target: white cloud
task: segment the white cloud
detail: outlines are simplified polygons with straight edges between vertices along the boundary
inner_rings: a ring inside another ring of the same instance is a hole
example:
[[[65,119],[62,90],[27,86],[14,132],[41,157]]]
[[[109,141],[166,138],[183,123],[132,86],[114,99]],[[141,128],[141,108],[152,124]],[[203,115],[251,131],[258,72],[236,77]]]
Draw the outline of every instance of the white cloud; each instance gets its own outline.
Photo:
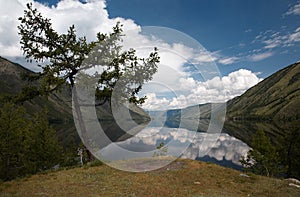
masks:
[[[239,60],[239,58],[237,57],[227,57],[222,59],[221,58],[218,62],[221,64],[226,65],[232,64]]]
[[[265,52],[263,53],[255,54],[250,56],[249,58],[250,60],[255,62],[263,60],[268,58],[274,55],[273,54],[272,52]]]
[[[271,49],[276,47],[282,44],[282,38],[280,37],[274,37],[276,38],[272,38],[264,41],[263,42],[265,45],[265,47],[263,48],[267,49]]]
[[[199,53],[194,59],[195,62],[200,63],[204,63],[213,62],[217,60],[218,58],[213,54],[215,53],[205,52],[201,52],[203,53]]]
[[[190,144],[186,150],[181,154],[181,158],[186,158],[195,159],[198,157],[202,157],[206,155],[212,158],[214,158],[220,161],[224,159],[231,161],[236,164],[241,165],[239,161],[242,155],[244,156],[250,150],[249,146],[236,138],[229,135],[225,133],[220,133],[214,134],[203,132],[195,132],[191,131],[181,128],[169,128],[151,127],[147,127],[135,136],[127,140],[122,142],[118,142],[118,145],[129,148],[130,146],[134,145],[135,148],[137,143],[141,146],[148,145],[155,147],[157,142],[164,141],[168,139],[174,140],[178,143],[170,143],[168,146],[168,153],[177,153],[178,148],[187,145],[185,144]]]
[[[0,55],[5,56],[21,56],[22,54],[21,50],[20,49],[18,31],[17,27],[18,23],[18,17],[20,17],[23,13],[24,7],[24,3],[21,2],[23,1],[10,1],[0,0],[0,49],[1,53]]]
[[[253,31],[252,30],[251,28],[248,29],[247,30],[246,28],[245,33],[249,33]]]
[[[298,3],[291,7],[285,14],[286,15],[300,15],[300,1],[298,1]]]
[[[289,35],[288,40],[289,43],[300,42],[300,27],[298,27],[294,32],[293,34]]]
[[[197,104],[213,102],[215,103],[220,102],[224,102],[232,98],[240,95],[246,91],[246,90],[255,85],[263,79],[256,76],[260,73],[256,74],[248,70],[244,69],[240,69],[231,73],[226,76],[213,78],[204,82],[197,81],[191,77],[185,78],[180,78],[180,83],[178,87],[183,93],[171,98],[158,98],[154,92],[147,94],[148,98],[143,106],[145,109],[154,110],[161,110],[178,108],[182,108],[193,105]]]
[[[20,38],[18,34],[17,26],[19,25],[18,17],[22,16],[27,2],[32,2],[35,7],[46,17],[51,19],[54,29],[60,33],[65,33],[70,25],[75,25],[78,36],[86,36],[89,41],[94,40],[97,32],[108,33],[119,20],[122,23],[126,36],[123,43],[125,49],[132,48],[137,49],[137,55],[143,57],[147,55],[152,51],[154,46],[158,47],[161,60],[158,71],[154,76],[154,81],[160,82],[160,88],[155,88],[147,94],[148,98],[145,107],[149,109],[154,110],[171,107],[174,108],[182,107],[194,104],[210,102],[221,102],[240,94],[259,80],[256,75],[250,72],[238,71],[222,78],[211,78],[218,73],[216,67],[213,63],[215,61],[225,65],[232,64],[240,59],[237,57],[224,57],[218,52],[209,52],[203,49],[196,49],[192,42],[190,46],[184,45],[187,43],[168,43],[158,38],[141,35],[142,28],[132,20],[121,18],[110,18],[106,8],[105,0],[90,0],[86,3],[82,3],[78,0],[62,0],[55,6],[50,7],[31,0],[20,0],[10,1],[0,0],[1,5],[0,10],[0,46],[1,56],[5,56],[22,64],[24,63],[24,58],[20,58],[22,54],[19,43]],[[200,82],[191,77],[191,71],[187,70],[184,66],[187,62],[204,66],[203,70],[198,70],[204,79],[211,79],[205,82]],[[155,91],[162,92],[166,90],[177,93],[177,97],[172,98],[159,96]],[[256,60],[263,59],[262,55],[251,57]],[[290,38],[297,41],[297,36],[295,35]],[[214,75],[205,75],[205,73],[214,73]],[[248,80],[249,76],[252,80],[251,84]],[[30,67],[33,65],[26,65]]]
[[[147,96],[146,103],[142,105],[145,109],[152,110],[160,110],[161,108],[161,106],[165,106],[169,104],[169,101],[165,98],[157,98],[156,94],[154,93],[149,93],[145,95]]]
[[[252,44],[255,43],[259,43],[263,45],[260,49],[255,49],[254,52],[258,52],[258,50],[262,51],[265,50],[271,50],[276,48],[289,47],[293,46],[298,42],[300,42],[300,27],[296,27],[293,33],[288,32],[288,31],[283,28],[281,32],[270,30],[264,31],[259,33],[252,42]],[[254,59],[257,58],[259,59],[261,54],[256,54],[259,56],[253,55]],[[270,56],[270,52],[264,53],[265,56],[269,53]]]
[[[138,29],[139,27],[131,19],[117,18],[110,19],[106,7],[105,0],[92,0],[82,3],[78,0],[62,0],[55,6],[50,7],[31,0],[14,0],[10,1],[0,0],[1,7],[0,8],[0,49],[1,53],[0,55],[8,57],[23,56],[20,48],[18,31],[17,27],[19,24],[18,17],[23,16],[23,12],[26,8],[26,3],[31,2],[36,9],[45,17],[50,18],[55,30],[60,33],[66,33],[68,27],[74,24],[75,25],[78,36],[86,36],[88,41],[95,40],[98,32],[106,33],[111,31],[113,26],[119,21],[124,25],[124,30],[133,29]]]
[[[178,75],[184,76],[188,74],[183,65],[188,62],[199,64],[211,63],[219,58],[215,53],[204,50],[196,50],[193,43],[189,46],[184,45],[187,43],[167,43],[159,38],[141,35],[142,28],[131,19],[117,18],[110,18],[106,8],[105,0],[90,0],[86,3],[82,3],[78,0],[62,0],[55,6],[48,7],[47,5],[41,4],[32,0],[21,0],[7,1],[1,0],[0,15],[0,55],[24,65],[24,59],[19,42],[20,38],[18,34],[17,26],[19,25],[18,17],[22,16],[27,2],[32,2],[34,7],[45,17],[50,18],[54,29],[60,33],[65,33],[70,25],[75,25],[77,35],[86,37],[88,41],[95,40],[98,32],[106,33],[112,30],[112,28],[119,20],[123,25],[123,29],[126,35],[123,41],[124,49],[135,48],[139,57],[145,57],[152,51],[154,46],[159,47],[159,52],[161,64],[167,66],[176,71],[171,74],[167,73],[159,67],[159,73],[164,73],[168,75],[168,80],[174,84],[175,80],[178,79]],[[25,64],[29,68],[34,68],[34,65]],[[161,77],[162,74],[157,74],[156,77]]]

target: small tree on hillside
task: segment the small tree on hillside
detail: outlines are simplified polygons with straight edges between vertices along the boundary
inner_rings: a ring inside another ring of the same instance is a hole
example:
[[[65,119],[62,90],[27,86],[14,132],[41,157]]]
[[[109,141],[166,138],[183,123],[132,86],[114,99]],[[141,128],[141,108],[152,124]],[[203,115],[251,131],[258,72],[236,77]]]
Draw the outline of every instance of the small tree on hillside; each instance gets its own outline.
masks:
[[[248,152],[246,157],[243,156],[241,160],[240,161],[245,168],[257,174],[268,176],[272,176],[276,175],[279,171],[280,169],[280,165],[278,152],[277,152],[275,147],[271,144],[270,139],[265,135],[264,131],[260,130],[258,130],[254,136],[251,145],[252,149]]]

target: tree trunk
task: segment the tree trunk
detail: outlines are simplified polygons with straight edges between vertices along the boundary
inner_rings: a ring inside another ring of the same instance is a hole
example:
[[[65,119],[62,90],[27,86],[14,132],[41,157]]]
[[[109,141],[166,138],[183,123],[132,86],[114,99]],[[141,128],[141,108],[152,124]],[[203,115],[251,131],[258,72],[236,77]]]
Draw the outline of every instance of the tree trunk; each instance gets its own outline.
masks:
[[[77,116],[78,121],[82,136],[83,144],[85,148],[86,154],[87,152],[88,160],[89,162],[93,161],[94,158],[91,152],[90,151],[91,148],[88,141],[87,131],[84,123],[82,115],[80,110],[80,106],[78,100],[78,96],[76,88],[74,88],[74,82],[72,79],[71,83],[72,91],[73,95],[74,109]]]

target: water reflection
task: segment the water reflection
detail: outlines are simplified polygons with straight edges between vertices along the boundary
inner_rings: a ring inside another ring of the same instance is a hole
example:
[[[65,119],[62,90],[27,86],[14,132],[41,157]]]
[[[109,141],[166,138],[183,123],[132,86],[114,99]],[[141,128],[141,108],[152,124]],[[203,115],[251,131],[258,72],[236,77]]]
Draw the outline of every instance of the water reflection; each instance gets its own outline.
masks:
[[[100,153],[106,160],[114,160],[138,158],[153,157],[163,150],[164,152],[160,153],[160,155],[172,156],[177,157],[193,159],[213,162],[222,165],[235,168],[239,168],[240,164],[239,160],[241,156],[246,154],[249,150],[249,146],[243,142],[225,133],[216,133],[218,134],[210,133],[196,132],[181,128],[153,127],[147,127],[133,137],[121,142],[115,142],[102,149]],[[121,148],[127,150],[125,154],[120,155],[118,150]],[[165,148],[163,149],[156,149],[162,142]],[[177,150],[184,150],[183,152]]]

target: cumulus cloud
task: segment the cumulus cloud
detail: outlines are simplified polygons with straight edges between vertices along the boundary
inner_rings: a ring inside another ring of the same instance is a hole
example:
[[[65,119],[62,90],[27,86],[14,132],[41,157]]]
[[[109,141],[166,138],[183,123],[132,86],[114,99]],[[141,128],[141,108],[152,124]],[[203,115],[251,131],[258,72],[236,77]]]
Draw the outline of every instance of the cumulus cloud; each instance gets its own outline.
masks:
[[[21,56],[22,54],[19,43],[20,38],[18,34],[17,26],[19,25],[18,17],[22,16],[23,12],[26,8],[26,3],[33,3],[33,6],[39,10],[44,16],[51,19],[54,29],[60,33],[66,33],[68,27],[74,24],[75,25],[78,36],[86,36],[88,41],[95,40],[97,32],[101,32],[106,33],[110,31],[115,24],[119,21],[124,25],[124,29],[137,29],[138,27],[131,19],[116,18],[110,19],[106,9],[106,5],[104,0],[91,0],[84,3],[74,0],[62,0],[55,6],[49,7],[43,4],[30,0],[20,1],[22,0],[7,1],[1,0],[0,15],[0,47],[1,55],[9,57]]]
[[[21,56],[22,54],[20,50],[19,39],[18,32],[17,34],[18,17],[19,17],[23,14],[24,4],[20,1],[10,1],[0,0],[0,5],[1,3],[0,10],[0,49],[1,53],[0,55],[5,56]]]
[[[198,81],[191,77],[183,78],[179,79],[178,89],[173,91],[180,93],[176,97],[168,98],[167,97],[159,98],[154,92],[146,94],[148,98],[143,106],[145,109],[154,110],[161,110],[178,108],[182,108],[193,105],[214,102],[212,103],[224,102],[235,97],[240,95],[246,91],[246,90],[255,85],[262,80],[256,75],[260,73],[254,73],[245,69],[241,69],[230,73],[226,76],[220,77],[215,77],[209,80],[202,82],[203,81]]]
[[[148,93],[147,95],[146,93],[147,99],[147,100],[145,104],[143,105],[145,109],[152,110],[159,110],[161,106],[165,106],[169,104],[169,103],[168,99],[164,98],[157,98],[157,95],[154,93]]]

